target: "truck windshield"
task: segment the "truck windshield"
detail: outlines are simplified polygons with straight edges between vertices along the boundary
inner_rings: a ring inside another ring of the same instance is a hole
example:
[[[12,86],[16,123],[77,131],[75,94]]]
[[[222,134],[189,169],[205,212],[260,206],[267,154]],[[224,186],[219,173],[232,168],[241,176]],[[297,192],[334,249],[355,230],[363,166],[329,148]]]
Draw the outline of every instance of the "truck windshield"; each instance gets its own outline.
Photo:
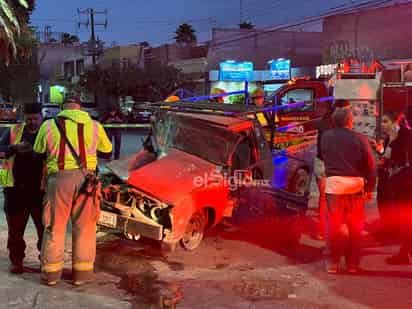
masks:
[[[157,115],[154,128],[155,132],[155,137],[158,151],[166,155],[171,147],[193,155],[215,164],[224,166],[227,165],[229,156],[235,146],[239,136],[231,131],[215,126],[201,120],[170,113],[163,113]]]

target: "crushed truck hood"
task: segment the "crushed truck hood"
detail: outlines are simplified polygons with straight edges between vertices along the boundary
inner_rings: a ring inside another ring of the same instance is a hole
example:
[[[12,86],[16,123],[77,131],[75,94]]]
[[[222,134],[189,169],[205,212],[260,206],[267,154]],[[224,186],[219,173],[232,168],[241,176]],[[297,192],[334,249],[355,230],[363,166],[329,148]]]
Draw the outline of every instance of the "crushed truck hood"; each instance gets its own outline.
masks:
[[[186,195],[196,189],[200,182],[217,169],[216,165],[192,155],[175,149],[171,149],[167,156],[153,162],[133,171],[129,174],[128,183],[132,186],[164,202],[173,204],[176,203]]]

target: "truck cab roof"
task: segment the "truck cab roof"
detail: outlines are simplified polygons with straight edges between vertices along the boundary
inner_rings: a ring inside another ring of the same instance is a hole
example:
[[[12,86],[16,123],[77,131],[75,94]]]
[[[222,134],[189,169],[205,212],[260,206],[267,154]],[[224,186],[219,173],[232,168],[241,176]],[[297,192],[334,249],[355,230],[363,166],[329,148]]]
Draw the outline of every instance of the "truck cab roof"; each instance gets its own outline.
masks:
[[[198,114],[194,113],[178,113],[179,116],[187,117],[190,118],[200,120],[212,125],[224,128],[231,131],[236,133],[253,127],[253,121],[239,117],[228,116],[220,115]]]

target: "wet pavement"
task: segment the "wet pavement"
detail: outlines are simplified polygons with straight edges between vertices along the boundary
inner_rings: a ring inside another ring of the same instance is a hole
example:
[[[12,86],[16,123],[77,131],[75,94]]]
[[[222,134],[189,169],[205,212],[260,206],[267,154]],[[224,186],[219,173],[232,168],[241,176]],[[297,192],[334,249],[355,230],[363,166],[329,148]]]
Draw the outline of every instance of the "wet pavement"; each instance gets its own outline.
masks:
[[[83,287],[74,287],[70,282],[70,238],[67,239],[64,280],[52,288],[40,285],[37,255],[33,226],[29,226],[27,239],[28,247],[25,263],[27,272],[21,276],[12,275],[7,272],[8,264],[6,246],[6,231],[3,218],[0,230],[0,276],[0,308],[189,308],[397,308],[410,308],[412,304],[410,289],[412,282],[412,266],[389,267],[384,264],[384,257],[396,251],[396,246],[382,246],[370,240],[365,243],[362,263],[363,273],[357,276],[343,275],[333,276],[324,273],[321,250],[313,246],[307,246],[304,239],[298,244],[278,244],[276,234],[285,234],[288,230],[278,231],[275,226],[265,232],[250,226],[240,227],[220,226],[210,231],[199,248],[191,253],[179,248],[173,253],[165,254],[160,251],[158,243],[148,240],[130,241],[119,235],[109,235],[102,231],[98,232],[98,240],[95,282]]]

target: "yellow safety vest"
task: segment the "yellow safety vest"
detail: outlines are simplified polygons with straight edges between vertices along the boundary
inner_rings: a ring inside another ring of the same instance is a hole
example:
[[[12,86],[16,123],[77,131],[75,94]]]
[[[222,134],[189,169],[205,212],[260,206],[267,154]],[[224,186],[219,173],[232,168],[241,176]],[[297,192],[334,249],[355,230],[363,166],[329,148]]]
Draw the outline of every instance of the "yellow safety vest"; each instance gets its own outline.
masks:
[[[266,118],[264,114],[264,113],[260,113],[262,112],[256,114],[257,119],[261,126],[264,127],[268,126],[268,123]]]
[[[95,170],[97,165],[97,152],[110,153],[112,150],[112,146],[103,127],[99,122],[92,120],[86,112],[78,110],[65,110],[58,115],[65,118],[65,130],[67,137],[75,149],[77,154],[80,154],[81,147],[79,146],[78,123],[83,123],[83,128],[84,146],[86,166],[88,170]],[[61,136],[53,118],[43,123],[38,134],[33,148],[36,153],[47,154],[47,170],[49,175],[57,172],[62,169],[69,170],[78,169],[79,167],[76,161],[70,151],[67,145],[64,146],[63,168],[59,168],[59,158],[61,143]]]
[[[2,167],[0,170],[0,185],[4,187],[14,187],[13,169],[15,157],[14,155],[2,161]],[[12,126],[10,129],[10,139],[9,143],[10,145],[14,145],[20,143],[23,133],[25,125],[26,124],[19,124]]]

